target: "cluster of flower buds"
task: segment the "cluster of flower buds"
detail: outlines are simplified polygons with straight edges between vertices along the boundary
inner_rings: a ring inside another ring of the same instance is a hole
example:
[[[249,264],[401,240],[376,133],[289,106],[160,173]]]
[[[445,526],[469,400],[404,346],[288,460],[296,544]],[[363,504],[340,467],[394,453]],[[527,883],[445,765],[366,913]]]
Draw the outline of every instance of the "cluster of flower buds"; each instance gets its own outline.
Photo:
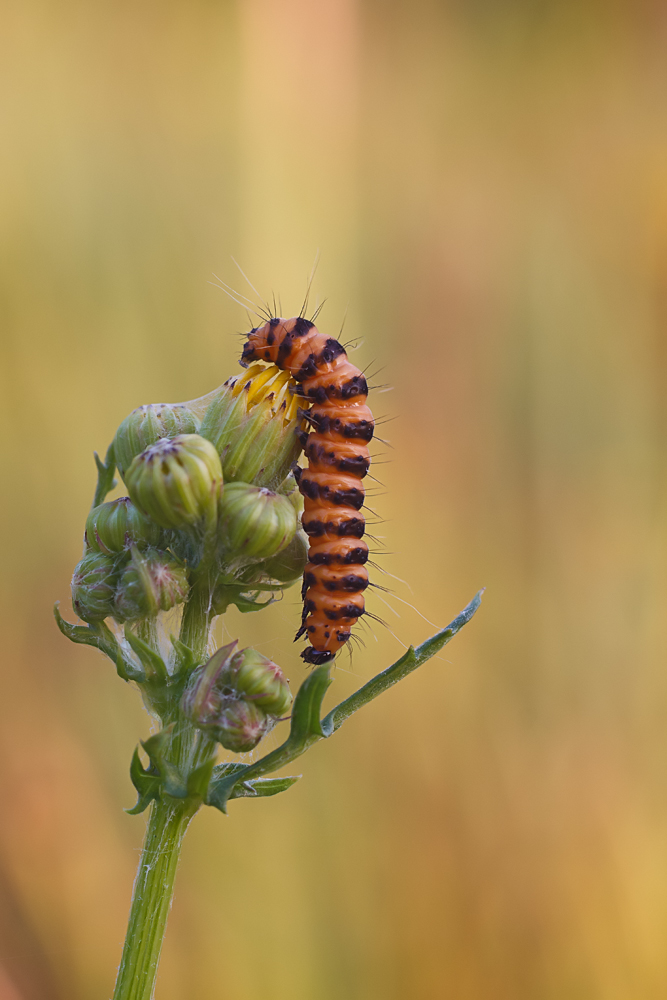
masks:
[[[225,748],[237,753],[252,750],[273,726],[279,717],[289,710],[292,700],[288,682],[277,665],[251,648],[235,652],[237,641],[218,650],[208,662],[194,672],[182,699],[181,706],[183,713],[198,728],[204,730]]]
[[[93,625],[107,618],[133,625],[185,602],[196,592],[198,605],[209,609],[209,616],[224,612],[232,601],[244,610],[263,606],[256,598],[263,588],[273,591],[293,583],[302,575],[307,559],[308,539],[300,528],[301,498],[291,471],[300,450],[298,431],[303,429],[303,418],[287,372],[257,363],[200,403],[146,405],[133,410],[118,427],[110,453],[130,495],[94,507],[86,522],[84,555],[71,580],[73,605],[80,618]],[[289,702],[289,690],[279,674],[287,699],[266,702],[265,693],[246,687],[251,651],[244,651],[245,670],[239,668],[241,654],[234,660],[234,695],[226,695],[215,724],[224,746],[253,746]],[[251,661],[262,674],[262,685],[275,665],[261,658]]]
[[[163,533],[159,526],[137,509],[129,497],[122,497],[93,508],[86,522],[85,538],[86,552],[75,570],[72,581],[72,602],[79,617],[90,623],[113,617],[119,622],[134,621],[153,617],[161,610],[167,610],[186,600],[189,588],[186,568],[169,553],[159,548]]]

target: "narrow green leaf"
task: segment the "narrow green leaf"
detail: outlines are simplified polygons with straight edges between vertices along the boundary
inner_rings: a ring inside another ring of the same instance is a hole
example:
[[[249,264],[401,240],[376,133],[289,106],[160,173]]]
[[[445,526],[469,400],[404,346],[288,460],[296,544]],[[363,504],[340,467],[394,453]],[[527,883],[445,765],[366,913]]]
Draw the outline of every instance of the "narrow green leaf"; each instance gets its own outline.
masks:
[[[130,776],[133,784],[138,794],[138,800],[134,807],[125,811],[131,815],[136,815],[144,811],[152,800],[159,798],[160,790],[160,779],[158,775],[144,769],[139,755],[138,748],[135,748],[130,767]]]
[[[141,744],[150,759],[153,766],[158,772],[162,791],[176,798],[186,798],[188,793],[187,784],[178,768],[165,756],[170,745],[175,723],[171,724],[152,736]]]
[[[141,639],[126,626],[124,631],[125,637],[133,651],[139,659],[146,672],[149,679],[155,679],[165,683],[169,678],[169,674],[166,666],[162,658],[145,642]]]
[[[114,478],[115,468],[115,461],[114,446],[112,441],[107,450],[105,460],[103,463],[95,451],[94,456],[98,474],[98,480],[92,505],[92,509],[103,503],[107,495],[113,488],[117,484]]]
[[[195,656],[194,652],[185,644],[174,636],[171,636],[171,641],[175,651],[176,662],[175,663],[174,677],[181,675],[189,675],[201,662]]]
[[[154,734],[145,741],[141,741],[144,749],[149,756],[158,766],[163,755],[169,745],[176,723],[172,723]]]
[[[211,758],[192,771],[188,777],[187,786],[187,793],[191,796],[198,796],[206,800],[215,758]]]
[[[291,787],[300,779],[301,775],[289,776],[273,778],[260,778],[243,782],[238,782],[235,786],[230,796],[231,799],[238,798],[246,798],[265,797],[272,796],[286,790]]]
[[[59,611],[59,601],[54,606],[54,616],[59,629],[63,635],[75,643],[89,645],[98,649],[110,658],[116,665],[120,648],[112,632],[104,622],[85,625],[75,625],[64,620]]]
[[[404,678],[424,663],[450,641],[465,624],[470,621],[480,604],[483,591],[480,591],[459,615],[446,627],[428,639],[415,649],[411,646],[398,661],[374,677],[357,691],[334,708],[322,722],[323,732],[327,737],[331,735],[354,713]]]
[[[471,618],[480,605],[481,591],[451,624],[415,649],[411,646],[397,662],[379,674],[331,711],[320,721],[321,704],[330,682],[328,665],[324,665],[314,670],[299,689],[293,706],[291,732],[285,743],[257,761],[242,768],[219,773],[210,787],[207,801],[225,813],[228,799],[238,797],[236,789],[246,784],[250,785],[261,776],[279,769],[299,756],[317,741],[332,735],[349,716],[413,671],[447,643]]]
[[[302,743],[310,738],[318,739],[324,736],[320,719],[322,702],[325,694],[332,681],[329,675],[329,665],[325,664],[316,668],[306,679],[301,686],[297,694],[293,706],[289,743]]]

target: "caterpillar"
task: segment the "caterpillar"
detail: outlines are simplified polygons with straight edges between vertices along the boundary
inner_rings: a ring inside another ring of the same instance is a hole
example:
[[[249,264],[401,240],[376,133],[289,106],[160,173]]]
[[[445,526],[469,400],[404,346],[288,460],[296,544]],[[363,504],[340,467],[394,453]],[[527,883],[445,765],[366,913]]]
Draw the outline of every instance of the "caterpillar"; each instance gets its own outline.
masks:
[[[245,366],[254,361],[267,361],[290,373],[297,383],[296,393],[313,405],[302,413],[311,430],[299,432],[309,468],[297,470],[297,481],[304,500],[303,527],[309,538],[308,562],[304,571],[302,594],[304,604],[301,624],[295,639],[305,635],[310,643],[300,654],[306,662],[317,665],[331,661],[338,650],[350,639],[352,627],[366,610],[363,593],[369,582],[366,564],[370,550],[364,540],[365,520],[360,511],[366,495],[362,482],[371,464],[368,445],[374,434],[374,417],[366,403],[369,388],[362,372],[349,362],[343,345],[319,332],[311,321],[298,317],[290,319],[274,318],[249,332],[240,363]]]

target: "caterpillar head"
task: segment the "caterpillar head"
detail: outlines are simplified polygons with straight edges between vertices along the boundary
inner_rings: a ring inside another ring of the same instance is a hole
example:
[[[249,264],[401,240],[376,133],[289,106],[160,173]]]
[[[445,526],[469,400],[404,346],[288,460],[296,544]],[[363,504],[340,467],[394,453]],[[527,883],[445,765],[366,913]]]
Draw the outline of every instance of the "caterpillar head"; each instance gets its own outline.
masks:
[[[313,323],[302,317],[296,317],[289,319],[274,317],[263,325],[250,331],[246,342],[243,348],[240,364],[245,367],[253,361],[263,361],[277,363],[279,367],[283,367],[282,362],[290,350],[294,339],[305,336],[313,327]]]

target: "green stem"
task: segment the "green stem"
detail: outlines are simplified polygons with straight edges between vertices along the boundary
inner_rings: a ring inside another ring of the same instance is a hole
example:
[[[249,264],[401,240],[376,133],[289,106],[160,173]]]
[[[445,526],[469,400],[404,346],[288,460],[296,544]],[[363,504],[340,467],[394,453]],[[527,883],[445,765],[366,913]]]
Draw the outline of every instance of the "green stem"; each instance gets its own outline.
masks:
[[[172,800],[156,800],[152,806],[134,889],[126,938],[118,974],[113,1000],[152,1000],[159,959],[173,892],[174,882],[181,845],[188,825],[198,806],[190,800]]]
[[[194,652],[195,658],[202,662],[206,659],[212,613],[210,609],[210,587],[201,582],[193,586],[189,599],[185,607],[180,632],[180,640]]]
[[[210,765],[202,779],[206,786],[217,748],[215,742],[205,737],[183,719],[176,728],[169,751],[170,762],[182,776],[186,798],[177,798],[167,795],[153,802],[134,888],[126,938],[118,974],[113,1000],[152,1000],[159,959],[174,888],[174,881],[182,842],[189,823],[203,801],[206,789],[190,788],[189,777],[202,765]],[[203,660],[206,654],[210,629],[209,589],[202,580],[193,590],[184,614],[180,638]],[[143,631],[143,638],[150,646],[156,646],[155,630],[148,626]]]

